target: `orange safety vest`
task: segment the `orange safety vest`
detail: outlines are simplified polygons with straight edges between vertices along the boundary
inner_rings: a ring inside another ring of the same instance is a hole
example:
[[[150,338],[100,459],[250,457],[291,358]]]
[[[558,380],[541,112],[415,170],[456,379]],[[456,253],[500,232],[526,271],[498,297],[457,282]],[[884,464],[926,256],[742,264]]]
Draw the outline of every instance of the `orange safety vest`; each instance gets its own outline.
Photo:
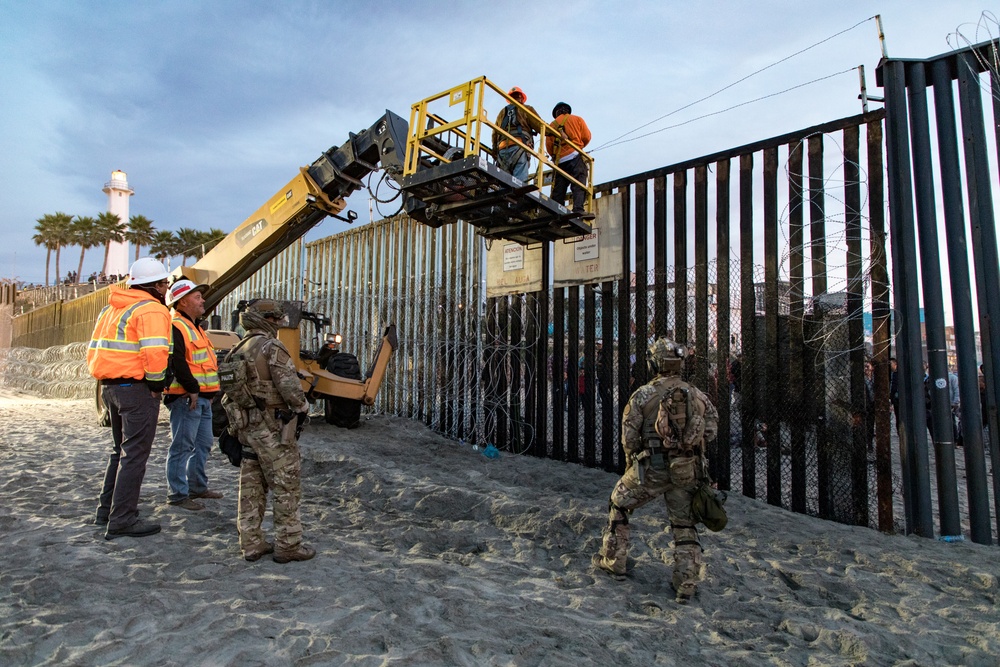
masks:
[[[182,332],[185,343],[185,360],[192,374],[199,386],[199,393],[218,392],[220,388],[217,358],[210,342],[203,330],[175,311],[172,321],[173,326]],[[164,393],[178,395],[188,393],[175,377]]]
[[[87,353],[88,370],[97,380],[130,378],[142,381],[161,382],[165,380],[172,344],[172,337],[169,310],[145,291],[134,289],[124,289],[112,284],[109,304],[100,312]]]

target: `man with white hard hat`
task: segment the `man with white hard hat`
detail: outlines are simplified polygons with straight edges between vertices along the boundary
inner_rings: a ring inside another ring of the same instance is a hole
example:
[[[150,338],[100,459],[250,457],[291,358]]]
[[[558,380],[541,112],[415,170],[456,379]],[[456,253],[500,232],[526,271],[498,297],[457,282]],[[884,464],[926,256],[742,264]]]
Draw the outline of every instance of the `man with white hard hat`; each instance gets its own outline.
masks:
[[[155,433],[160,403],[160,394],[169,383],[168,366],[171,349],[171,316],[164,303],[169,274],[160,261],[150,257],[137,259],[131,266],[126,290],[111,284],[109,303],[99,315],[87,353],[88,371],[100,381],[102,398],[110,414],[114,445],[107,467],[95,521],[98,525],[107,525],[105,538],[109,540],[127,536],[141,537],[158,533],[161,525],[139,519],[138,499]]]
[[[204,291],[209,287],[184,278],[175,282],[169,289],[166,296],[166,305],[173,308],[173,354],[171,358],[172,382],[165,392],[164,403],[169,409],[172,439],[166,461],[166,474],[168,486],[168,501],[170,505],[193,511],[202,511],[206,507],[195,499],[222,499],[222,493],[209,488],[205,466],[213,442],[212,421],[212,400],[219,390],[218,362],[210,341],[197,321],[205,312]]]

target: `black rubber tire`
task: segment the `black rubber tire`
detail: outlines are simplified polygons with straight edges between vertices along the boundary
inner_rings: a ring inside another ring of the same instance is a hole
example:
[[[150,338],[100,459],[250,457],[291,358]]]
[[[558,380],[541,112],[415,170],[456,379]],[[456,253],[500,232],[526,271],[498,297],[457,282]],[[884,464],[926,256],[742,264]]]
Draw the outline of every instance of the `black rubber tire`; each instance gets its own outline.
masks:
[[[340,427],[351,429],[359,426],[362,404],[360,400],[349,399],[340,397],[324,397],[324,415],[326,423]],[[354,355],[341,352],[332,356],[327,363],[326,370],[336,375],[350,379],[361,380],[362,376],[358,360]]]

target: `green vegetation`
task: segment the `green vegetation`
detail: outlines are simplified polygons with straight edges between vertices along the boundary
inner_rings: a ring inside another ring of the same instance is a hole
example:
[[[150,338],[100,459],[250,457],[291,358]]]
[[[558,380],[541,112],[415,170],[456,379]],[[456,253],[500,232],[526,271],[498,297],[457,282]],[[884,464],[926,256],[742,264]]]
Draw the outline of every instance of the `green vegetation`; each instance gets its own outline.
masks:
[[[50,266],[53,253],[55,257],[55,284],[61,283],[60,260],[62,248],[80,247],[80,256],[76,276],[78,281],[82,281],[85,254],[88,249],[104,247],[104,256],[99,273],[106,273],[110,245],[114,242],[128,241],[135,246],[135,259],[140,258],[142,247],[148,247],[150,255],[169,264],[171,258],[180,257],[182,264],[190,258],[197,261],[227,235],[221,230],[214,228],[204,231],[184,227],[175,232],[157,230],[151,220],[141,215],[130,216],[128,223],[124,223],[118,215],[107,212],[99,214],[96,218],[88,216],[74,216],[61,212],[44,215],[36,220],[32,239],[35,244],[46,248],[45,286],[50,284]]]

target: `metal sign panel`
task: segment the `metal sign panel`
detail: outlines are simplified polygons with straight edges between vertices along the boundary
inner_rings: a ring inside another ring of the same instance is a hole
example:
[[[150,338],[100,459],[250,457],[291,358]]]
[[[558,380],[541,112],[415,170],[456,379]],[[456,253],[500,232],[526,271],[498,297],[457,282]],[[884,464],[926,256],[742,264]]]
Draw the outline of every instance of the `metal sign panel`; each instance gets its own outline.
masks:
[[[528,248],[517,243],[504,241],[495,241],[487,252],[487,297],[494,297],[542,290],[542,246]]]
[[[622,193],[618,193],[594,199],[596,219],[591,233],[571,239],[554,242],[554,284],[556,288],[621,279],[622,275],[623,256],[622,237]]]

